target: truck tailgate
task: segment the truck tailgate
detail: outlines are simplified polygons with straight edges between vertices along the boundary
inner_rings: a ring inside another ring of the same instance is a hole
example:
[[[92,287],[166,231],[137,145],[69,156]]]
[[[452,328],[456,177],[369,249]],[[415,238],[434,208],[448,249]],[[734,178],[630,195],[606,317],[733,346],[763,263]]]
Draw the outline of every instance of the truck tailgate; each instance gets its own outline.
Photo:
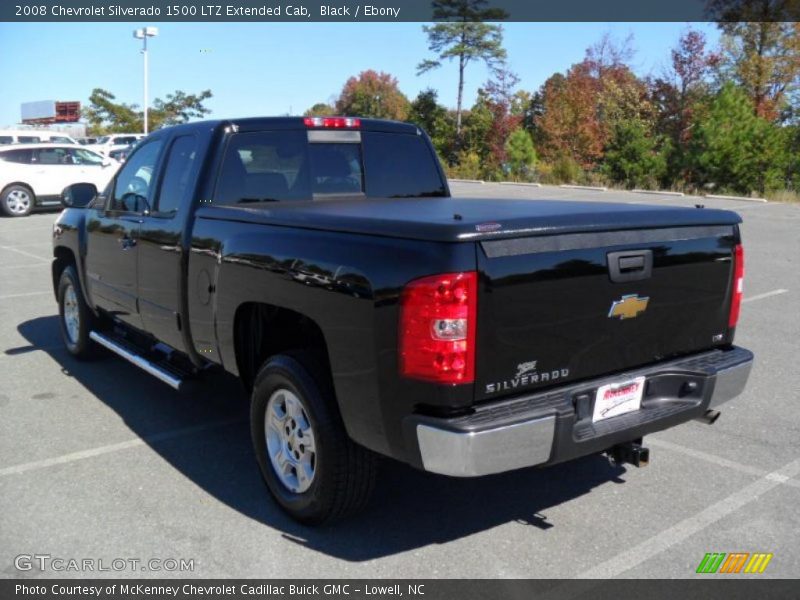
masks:
[[[618,372],[663,359],[703,350],[729,343],[733,332],[728,330],[734,248],[739,237],[736,225],[704,225],[698,226],[521,237],[483,241],[478,244],[478,269],[481,276],[478,306],[476,400],[488,400],[609,373]]]

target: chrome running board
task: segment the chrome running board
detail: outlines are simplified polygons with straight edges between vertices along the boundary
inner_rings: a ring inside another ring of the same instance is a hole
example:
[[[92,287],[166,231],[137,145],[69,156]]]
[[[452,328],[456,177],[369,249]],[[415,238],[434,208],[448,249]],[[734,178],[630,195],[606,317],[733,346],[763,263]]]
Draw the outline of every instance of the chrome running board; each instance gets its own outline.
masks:
[[[123,358],[176,390],[180,390],[183,380],[179,377],[145,358],[131,349],[127,348],[116,341],[106,336],[95,331],[91,331],[89,336],[92,340]]]

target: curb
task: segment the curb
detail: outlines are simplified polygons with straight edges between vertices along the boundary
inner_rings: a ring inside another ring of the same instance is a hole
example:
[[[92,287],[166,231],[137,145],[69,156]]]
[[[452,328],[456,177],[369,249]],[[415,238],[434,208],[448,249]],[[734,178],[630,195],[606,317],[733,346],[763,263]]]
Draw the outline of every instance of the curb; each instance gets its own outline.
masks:
[[[764,198],[758,198],[738,196],[722,195],[717,195],[708,194],[704,195],[705,198],[714,199],[732,200],[741,201],[755,202],[762,203],[766,203],[769,201]]]
[[[686,195],[682,192],[666,191],[656,190],[652,190],[634,189],[629,191],[632,193],[646,194],[657,195],[662,195],[679,197],[683,197]]]
[[[503,181],[501,182],[497,182],[501,185],[517,186],[532,187],[541,188],[542,184],[535,182],[511,182]]]
[[[563,184],[558,186],[561,188],[572,189],[586,190],[606,192],[608,187],[598,186],[591,186],[575,185]]]
[[[486,182],[482,180],[466,179],[449,179],[448,181],[452,182],[461,183],[482,184]]]

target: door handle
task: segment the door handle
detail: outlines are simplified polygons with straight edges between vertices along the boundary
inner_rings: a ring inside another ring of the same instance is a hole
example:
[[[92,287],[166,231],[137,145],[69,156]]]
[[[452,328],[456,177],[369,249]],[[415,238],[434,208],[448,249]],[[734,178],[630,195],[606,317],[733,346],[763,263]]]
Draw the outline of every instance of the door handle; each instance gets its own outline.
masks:
[[[653,260],[652,250],[646,248],[645,250],[613,252],[607,254],[608,268],[610,278],[612,282],[620,283],[645,279],[651,277]]]
[[[125,250],[132,248],[136,246],[136,239],[132,238],[126,235],[117,239],[120,244],[122,249]]]

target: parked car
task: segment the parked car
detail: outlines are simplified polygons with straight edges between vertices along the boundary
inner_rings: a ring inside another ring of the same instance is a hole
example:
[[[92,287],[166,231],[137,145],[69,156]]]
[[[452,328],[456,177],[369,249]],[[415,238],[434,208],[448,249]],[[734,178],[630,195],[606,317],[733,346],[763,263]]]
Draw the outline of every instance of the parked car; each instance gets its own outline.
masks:
[[[340,117],[286,118],[202,122],[159,130],[139,144],[104,192],[82,183],[64,190],[65,210],[54,224],[52,277],[64,347],[77,358],[89,358],[99,344],[176,389],[216,365],[239,377],[251,394],[251,435],[256,460],[274,500],[295,519],[311,524],[333,519],[363,507],[374,484],[376,452],[437,474],[470,477],[557,463],[605,451],[615,462],[645,465],[649,455],[642,436],[696,419],[714,422],[718,407],[744,390],[754,355],[733,344],[742,296],[743,256],[737,213],[722,210],[590,202],[453,198],[429,138],[413,124]],[[691,488],[692,473],[684,474],[675,487]]]
[[[77,144],[78,142],[70,136],[60,132],[54,131],[31,129],[22,129],[20,130],[0,130],[0,145],[30,143],[36,143],[47,142],[65,144]]]
[[[36,207],[56,206],[60,204],[60,195],[64,188],[74,183],[84,182],[91,183],[100,188],[105,188],[120,164],[80,145],[70,145],[47,143],[0,146],[0,211],[7,216],[26,216]]]
[[[140,140],[144,138],[146,134],[114,134],[105,136],[98,137],[95,143],[87,146],[92,149],[105,155],[109,155],[111,151],[123,149],[135,144]]]
[[[120,163],[124,163],[128,156],[131,152],[135,146],[135,144],[131,145],[109,151],[108,156],[113,159]]]
[[[89,145],[96,144],[97,142],[97,138],[95,137],[80,137],[82,138],[78,138],[78,143],[82,145]]]

